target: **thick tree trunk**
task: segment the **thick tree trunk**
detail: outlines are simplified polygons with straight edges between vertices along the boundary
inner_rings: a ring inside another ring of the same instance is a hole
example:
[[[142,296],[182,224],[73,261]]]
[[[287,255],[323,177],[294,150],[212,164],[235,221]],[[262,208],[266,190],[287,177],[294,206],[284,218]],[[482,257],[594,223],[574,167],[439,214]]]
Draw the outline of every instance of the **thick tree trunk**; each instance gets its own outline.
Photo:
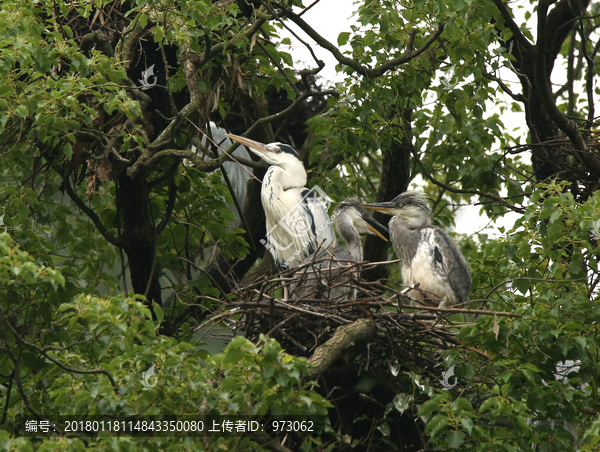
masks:
[[[413,138],[410,127],[412,111],[407,109],[403,114],[403,131],[401,141],[394,140],[388,150],[383,150],[381,181],[378,190],[376,197],[372,202],[380,202],[389,201],[401,193],[407,190],[410,180],[410,159]],[[365,242],[364,251],[364,259],[371,262],[386,261],[388,257],[388,250],[389,242],[384,241],[377,237],[368,235]],[[380,266],[362,272],[362,277],[370,281],[388,277],[388,267]],[[372,212],[375,219],[385,225],[389,222],[390,216],[377,212]]]
[[[132,180],[124,171],[117,179],[117,204],[118,214],[122,224],[122,231],[121,238],[124,250],[127,256],[133,290],[137,294],[145,294],[151,306],[152,301],[162,305],[161,292],[156,265],[156,231],[150,205],[149,191],[145,179],[141,175]]]
[[[527,124],[529,129],[531,142],[536,143],[542,143],[559,137],[563,135],[562,131],[551,117],[550,113],[544,106],[543,97],[539,72],[536,77],[536,53],[545,48],[543,72],[549,86],[552,72],[555,62],[565,40],[578,24],[575,18],[585,12],[590,0],[582,0],[574,2],[567,0],[558,1],[546,17],[546,31],[545,36],[538,36],[536,45],[527,48],[516,39],[509,40],[507,46],[516,60],[514,64],[522,86]],[[561,163],[568,158],[563,149],[549,146],[537,146],[532,149],[532,161],[534,173],[538,181],[557,175],[561,170]],[[568,179],[570,175],[562,175],[561,178]]]

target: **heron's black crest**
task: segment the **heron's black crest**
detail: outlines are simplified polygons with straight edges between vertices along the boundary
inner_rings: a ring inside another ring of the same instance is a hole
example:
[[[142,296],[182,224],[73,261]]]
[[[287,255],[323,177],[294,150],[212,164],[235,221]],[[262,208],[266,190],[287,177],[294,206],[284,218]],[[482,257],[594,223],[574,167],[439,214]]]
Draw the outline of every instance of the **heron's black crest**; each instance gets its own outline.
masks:
[[[352,208],[359,212],[359,214],[364,215],[368,215],[368,213],[366,209],[362,206],[362,204],[355,199],[351,198],[348,198],[339,204],[336,210],[338,213],[343,210],[347,208]]]
[[[293,155],[298,158],[299,158],[299,154],[290,146],[286,144],[278,143],[275,144],[280,148],[282,152],[284,152]]]
[[[345,208],[356,208],[359,212],[366,211],[358,201],[352,198],[348,198],[342,202],[338,205],[337,210],[341,210]]]

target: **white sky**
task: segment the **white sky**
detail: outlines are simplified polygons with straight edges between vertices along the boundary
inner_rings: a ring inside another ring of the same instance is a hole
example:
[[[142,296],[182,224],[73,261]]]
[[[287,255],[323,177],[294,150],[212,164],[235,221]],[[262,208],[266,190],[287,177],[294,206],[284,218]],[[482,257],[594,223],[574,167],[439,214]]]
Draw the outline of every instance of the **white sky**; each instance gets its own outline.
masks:
[[[353,13],[355,8],[353,0],[322,0],[303,15],[303,19],[332,44],[337,45],[337,36],[344,31],[351,32],[350,26],[356,22]],[[476,234],[491,224],[489,218],[484,214],[480,216],[480,206],[471,205],[460,208],[457,214],[456,223],[456,231],[463,234]],[[343,80],[343,75],[336,72],[335,67],[337,63],[330,53],[319,46],[294,24],[289,21],[285,23],[306,42],[311,45],[317,57],[325,62],[325,68],[319,73],[324,79],[332,81],[339,81]],[[282,48],[291,53],[296,67],[316,67],[314,61],[307,48],[293,37],[287,30],[282,30],[282,36],[291,38],[292,46]],[[519,129],[518,134],[525,133],[524,120],[524,112],[514,113],[506,110],[502,115],[502,120],[507,130]],[[498,232],[497,226],[504,226],[506,230],[510,229],[519,215],[515,213],[508,213],[485,231],[492,236],[502,235]],[[517,82],[516,76],[507,70],[501,74],[503,78]],[[520,92],[520,84],[510,85],[514,92]],[[520,15],[522,21],[523,10],[516,11],[518,23]]]

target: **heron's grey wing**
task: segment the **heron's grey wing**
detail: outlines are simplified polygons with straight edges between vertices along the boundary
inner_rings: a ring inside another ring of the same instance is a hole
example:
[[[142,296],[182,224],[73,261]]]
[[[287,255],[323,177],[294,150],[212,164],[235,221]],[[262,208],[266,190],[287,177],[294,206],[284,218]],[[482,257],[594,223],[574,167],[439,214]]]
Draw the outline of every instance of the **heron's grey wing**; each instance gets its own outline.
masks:
[[[251,172],[246,170],[242,165],[232,161],[227,161],[223,163],[223,168],[230,180],[233,190],[232,196],[235,196],[241,209],[244,209],[247,189],[247,182],[252,176]],[[210,126],[212,141],[220,147],[221,151],[214,149],[215,145],[204,135],[201,141],[201,146],[211,149],[218,154],[227,149],[233,143],[231,139],[226,136],[227,130],[217,126],[214,122],[210,122]],[[234,155],[246,159],[251,160],[250,154],[248,150],[245,146],[239,146]],[[239,222],[240,216],[235,207],[229,205]],[[202,159],[207,160],[212,157],[204,153],[203,152]],[[197,152],[196,146],[192,145],[190,150]]]
[[[457,296],[459,302],[467,301],[471,286],[471,278],[467,263],[461,253],[454,241],[450,238],[448,234],[439,227],[429,226],[423,231],[430,230],[431,234],[429,239],[434,265],[445,276],[453,291]]]
[[[229,178],[239,205],[243,209],[245,204],[247,185],[248,180],[252,177],[252,173],[245,168],[240,164],[234,161],[225,161],[223,166]],[[211,122],[211,132],[213,141],[223,150],[227,150],[233,142],[230,138],[226,136],[227,131]],[[240,145],[233,155],[247,160],[251,160],[250,153],[245,146]],[[202,142],[204,144],[205,137]]]

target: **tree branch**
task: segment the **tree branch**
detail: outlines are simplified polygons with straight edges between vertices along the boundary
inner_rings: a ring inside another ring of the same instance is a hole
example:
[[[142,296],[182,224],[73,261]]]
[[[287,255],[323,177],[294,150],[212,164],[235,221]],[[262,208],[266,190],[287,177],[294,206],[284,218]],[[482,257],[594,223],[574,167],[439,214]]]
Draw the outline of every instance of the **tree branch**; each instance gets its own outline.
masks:
[[[145,27],[141,27],[139,24],[140,15],[137,15],[135,19],[128,25],[126,30],[125,30],[116,50],[117,56],[119,60],[124,62],[124,66],[126,70],[129,70],[133,57],[134,52],[140,40],[149,28],[153,26],[152,22],[149,20]]]
[[[114,51],[111,44],[109,39],[100,31],[96,31],[85,35],[81,38],[80,49],[84,52],[89,56],[89,51],[96,47],[103,53],[111,59],[114,55]]]
[[[588,54],[587,49],[588,40],[591,34],[591,32],[586,36],[585,28],[582,19],[580,19],[580,26],[579,28],[582,41],[581,42],[581,52],[586,61],[588,66],[586,72],[586,90],[588,99],[588,114],[586,126],[587,128],[591,128],[595,114],[594,95],[594,74],[595,58],[600,48],[600,40],[597,41],[593,49],[591,54]]]
[[[523,104],[526,100],[522,94],[517,94],[513,93],[511,89],[499,78],[485,71],[482,71],[482,75],[487,78],[498,83],[498,84],[506,94],[507,94],[516,101],[523,102]]]
[[[73,189],[70,183],[68,174],[66,174],[59,168],[54,165],[51,165],[57,173],[61,175],[63,181],[63,185],[67,194],[79,208],[81,210],[90,218],[98,230],[105,239],[114,246],[121,247],[123,242],[118,238],[112,235],[106,228],[94,210],[87,206],[76,193]]]
[[[197,67],[200,67],[207,63],[208,61],[218,54],[223,52],[229,49],[233,45],[233,41],[239,38],[236,36],[230,40],[216,45],[211,48],[210,51],[205,51],[204,57],[197,62]],[[256,21],[242,36],[248,39],[258,32],[264,23],[267,22],[267,16]]]
[[[352,59],[345,56],[339,51],[338,47],[329,42],[319,34],[299,16],[286,9],[285,15],[305,32],[322,47],[329,51],[336,59],[340,63],[350,67],[360,74],[370,78],[375,78],[382,75],[389,70],[397,66],[405,63],[417,57],[430,47],[441,35],[444,29],[445,23],[439,23],[438,28],[427,40],[422,46],[415,50],[410,50],[397,57],[387,61],[374,68],[369,68]]]
[[[43,415],[38,411],[34,408],[26,394],[23,387],[21,378],[20,365],[18,360],[11,351],[9,348],[0,347],[0,351],[6,353],[13,362],[14,366],[14,377],[17,384],[17,389],[24,403],[28,410],[32,413],[39,419],[44,419]]]
[[[351,348],[368,343],[375,333],[375,323],[370,319],[361,319],[350,324],[338,327],[332,337],[325,343],[317,348],[309,360],[313,365],[310,370],[312,378],[316,378],[328,369],[334,361]]]
[[[511,204],[504,199],[502,197],[475,189],[459,189],[438,181],[426,170],[424,165],[417,155],[416,150],[413,150],[413,157],[421,169],[423,174],[434,184],[449,191],[454,193],[473,194],[496,201],[508,208],[519,213],[525,213],[525,209]]]
[[[156,228],[156,235],[159,235],[164,229],[168,223],[171,217],[177,197],[177,186],[176,186],[172,176],[169,179],[168,188],[169,186],[169,195],[167,204],[165,212],[163,217],[159,223]]]
[[[258,39],[256,42],[261,49],[275,65],[280,73],[281,73],[295,93],[297,97],[301,94],[295,84],[289,77],[285,70],[277,60],[271,55],[263,44]]]
[[[545,56],[546,52],[547,14],[548,8],[551,2],[547,0],[543,0],[539,2],[538,11],[538,17],[537,42],[533,53],[534,57],[534,73],[536,84],[540,98],[545,109],[552,120],[569,138],[576,150],[586,151],[587,147],[576,123],[570,120],[560,112],[554,101],[552,93],[549,84],[549,78],[546,69],[546,60]],[[593,171],[598,171],[595,167]],[[598,165],[600,168],[600,161]]]
[[[186,158],[192,161],[195,167],[201,171],[210,172],[214,171],[220,167],[225,161],[230,160],[252,167],[265,167],[264,163],[250,161],[240,158],[234,158],[230,156],[239,145],[238,143],[234,143],[217,158],[208,160],[204,160],[192,151],[171,149],[152,153],[149,151],[145,151],[135,164],[127,170],[128,176],[134,178],[142,170],[146,170],[152,168],[162,160],[167,157],[173,157]],[[340,95],[332,90],[318,92],[306,91],[296,98],[292,104],[282,111],[266,117],[261,118],[252,125],[242,136],[247,136],[256,128],[281,118],[290,113],[307,98],[318,95]]]
[[[87,370],[71,368],[63,364],[56,359],[47,354],[46,350],[24,341],[6,318],[4,312],[0,306],[0,318],[2,322],[12,334],[18,344],[34,350],[64,370],[69,372],[81,374],[102,374],[107,376],[117,395],[119,394],[117,385],[111,374],[106,369],[97,369]],[[20,383],[20,374],[18,360],[12,355],[8,349],[5,349],[15,364],[15,378],[19,387],[19,391],[23,398],[22,387]],[[40,414],[33,410],[33,412],[38,415]]]
[[[511,31],[516,41],[524,48],[528,51],[530,51],[533,49],[533,45],[529,41],[521,32],[518,25],[514,21],[510,11],[507,7],[503,0],[493,0],[503,19],[505,24]]]

